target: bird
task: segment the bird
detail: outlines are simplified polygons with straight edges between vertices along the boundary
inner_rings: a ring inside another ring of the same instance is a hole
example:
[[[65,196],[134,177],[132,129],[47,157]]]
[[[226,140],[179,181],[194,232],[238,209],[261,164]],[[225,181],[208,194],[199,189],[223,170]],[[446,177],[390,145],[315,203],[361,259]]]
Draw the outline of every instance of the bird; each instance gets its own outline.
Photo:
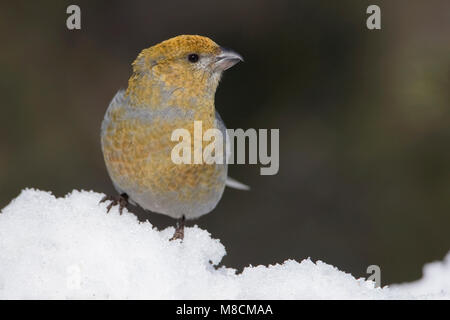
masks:
[[[226,127],[215,107],[215,94],[223,72],[243,60],[242,56],[233,50],[220,46],[208,37],[197,35],[180,35],[161,42],[141,51],[132,64],[132,74],[128,81],[128,87],[117,92],[108,107],[101,125],[101,147],[107,171],[118,194],[114,196],[105,196],[100,202],[110,201],[107,212],[114,206],[119,206],[120,213],[129,203],[149,211],[166,215],[178,220],[172,240],[183,239],[185,220],[195,219],[210,212],[216,207],[222,196],[226,186],[247,191],[248,186],[229,177],[227,173],[227,163],[175,164],[171,157],[171,151],[177,142],[171,140],[172,132],[181,127],[192,133],[194,129],[194,121],[201,121],[203,131],[210,129],[218,129],[225,137]]]

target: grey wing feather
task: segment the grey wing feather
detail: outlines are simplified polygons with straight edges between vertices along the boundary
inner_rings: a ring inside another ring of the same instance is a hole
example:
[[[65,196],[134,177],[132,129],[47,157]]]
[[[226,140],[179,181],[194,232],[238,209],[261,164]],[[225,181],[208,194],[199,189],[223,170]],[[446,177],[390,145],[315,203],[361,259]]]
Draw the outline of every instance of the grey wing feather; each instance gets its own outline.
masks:
[[[250,187],[228,176],[226,182],[226,186],[232,188],[240,190],[250,190]],[[215,114],[216,118],[217,124],[218,129],[222,132],[223,136],[227,138],[226,141],[230,141],[229,140],[228,132],[226,131],[226,127],[217,110]],[[226,146],[226,151],[227,161],[231,155],[232,155],[229,149],[230,147],[227,143]]]

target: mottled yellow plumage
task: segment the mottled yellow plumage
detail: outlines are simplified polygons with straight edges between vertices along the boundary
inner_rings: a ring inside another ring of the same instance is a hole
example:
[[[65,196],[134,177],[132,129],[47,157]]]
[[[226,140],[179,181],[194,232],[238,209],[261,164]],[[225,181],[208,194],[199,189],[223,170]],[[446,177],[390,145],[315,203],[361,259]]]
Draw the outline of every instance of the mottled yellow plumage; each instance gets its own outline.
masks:
[[[170,98],[170,103],[177,105],[183,108],[190,108],[207,112],[214,108],[214,95],[219,81],[219,77],[210,77],[206,75],[204,70],[189,62],[186,58],[190,53],[194,53],[205,56],[212,56],[220,54],[221,50],[217,44],[208,38],[200,36],[178,36],[151,47],[142,51],[133,63],[133,74],[129,81],[127,92],[134,104],[149,106],[152,108],[159,108],[165,104],[163,92],[154,90],[154,86],[170,87],[174,90]],[[151,68],[152,77],[145,77],[145,73]],[[197,99],[194,104],[191,97],[204,98],[202,99]]]
[[[204,131],[210,128],[217,128],[224,132],[225,127],[215,111],[214,96],[222,72],[240,60],[240,56],[230,51],[226,51],[208,38],[200,36],[178,36],[142,51],[133,63],[133,73],[129,80],[127,89],[118,93],[109,106],[102,125],[102,148],[107,168],[117,190],[121,193],[126,193],[132,201],[147,209],[177,218],[195,218],[212,210],[221,198],[227,177],[227,164],[175,164],[171,159],[171,152],[177,142],[171,141],[172,132],[179,128],[187,129],[194,138],[194,120],[202,122]]]

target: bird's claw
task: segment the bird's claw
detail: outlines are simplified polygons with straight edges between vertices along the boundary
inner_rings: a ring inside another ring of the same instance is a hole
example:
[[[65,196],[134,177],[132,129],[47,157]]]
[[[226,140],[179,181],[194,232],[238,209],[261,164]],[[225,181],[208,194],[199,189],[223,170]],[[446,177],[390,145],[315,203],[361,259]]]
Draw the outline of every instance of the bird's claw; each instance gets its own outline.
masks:
[[[179,239],[182,240],[184,239],[184,229],[181,229],[177,227],[177,228],[174,234],[170,240],[171,241]]]
[[[100,200],[100,204],[101,203],[108,201],[112,201],[110,203],[107,207],[107,212],[108,214],[112,207],[118,205],[119,207],[119,212],[121,216],[124,208],[128,205],[128,195],[126,194],[122,194],[118,196],[112,196],[106,195]]]
[[[182,240],[184,239],[184,230],[185,220],[185,216],[183,216],[179,221],[177,224],[177,226],[175,232],[173,236],[170,240],[171,241],[179,239]]]

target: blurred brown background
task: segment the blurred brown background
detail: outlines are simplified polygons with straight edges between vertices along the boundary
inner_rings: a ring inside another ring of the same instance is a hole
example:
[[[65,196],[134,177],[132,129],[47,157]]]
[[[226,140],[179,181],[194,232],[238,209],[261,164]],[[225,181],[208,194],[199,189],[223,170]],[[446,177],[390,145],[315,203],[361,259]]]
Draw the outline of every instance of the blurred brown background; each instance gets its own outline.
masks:
[[[100,125],[106,108],[117,90],[126,86],[131,69],[130,64],[142,49],[178,34],[202,34],[242,54],[247,61],[226,72],[217,94],[216,106],[229,128],[280,128],[280,172],[274,176],[259,176],[259,166],[230,166],[231,176],[252,186],[250,193],[227,189],[216,210],[195,222],[221,240],[229,252],[222,263],[231,267],[281,262],[288,258],[322,260],[357,276],[365,276],[367,265],[376,264],[382,268],[382,285],[420,278],[423,263],[443,258],[450,248],[450,82],[450,2],[446,0],[348,1],[248,1],[228,0],[223,2],[205,1],[41,1],[5,1],[0,4],[0,91],[2,99],[0,125],[0,207],[4,206],[25,187],[40,188],[61,196],[75,188],[114,194],[103,162],[99,138]],[[69,4],[79,4],[82,12],[82,30],[69,32],[66,27],[66,9]],[[369,31],[366,27],[366,7],[377,3],[382,9],[382,31]],[[160,229],[175,223],[169,218],[131,207],[143,219],[147,218]]]

